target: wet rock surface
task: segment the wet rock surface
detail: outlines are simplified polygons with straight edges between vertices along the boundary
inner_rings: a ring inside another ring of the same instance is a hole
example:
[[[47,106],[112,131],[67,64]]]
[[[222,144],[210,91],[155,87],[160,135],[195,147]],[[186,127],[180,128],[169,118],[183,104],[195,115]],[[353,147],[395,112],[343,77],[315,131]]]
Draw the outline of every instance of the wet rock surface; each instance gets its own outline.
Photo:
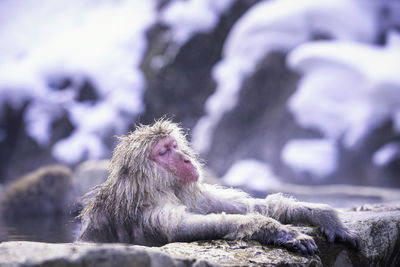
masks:
[[[175,257],[182,258],[186,258],[195,256],[198,259],[206,261],[216,265],[231,266],[322,266],[322,262],[318,256],[306,257],[296,253],[290,252],[285,249],[261,245],[255,241],[236,241],[217,240],[213,241],[205,241],[193,242],[188,244],[182,243],[174,243],[168,244],[160,249]]]
[[[338,242],[332,245],[326,242],[324,238],[318,234],[314,237],[321,252],[320,256],[324,266],[399,266],[400,262],[400,212],[399,203],[395,204],[391,204],[386,208],[374,209],[359,212],[349,211],[342,212],[341,216],[346,225],[351,229],[358,233],[360,238],[360,246],[358,250],[349,249]]]
[[[42,243],[21,241],[19,242],[11,242],[0,244],[0,266],[14,267],[15,266],[118,266],[123,267],[128,266],[133,267],[138,266],[191,266],[197,264],[197,266],[207,266],[206,264],[202,264],[193,259],[175,259],[154,249],[137,246],[132,246],[120,244],[56,244]]]

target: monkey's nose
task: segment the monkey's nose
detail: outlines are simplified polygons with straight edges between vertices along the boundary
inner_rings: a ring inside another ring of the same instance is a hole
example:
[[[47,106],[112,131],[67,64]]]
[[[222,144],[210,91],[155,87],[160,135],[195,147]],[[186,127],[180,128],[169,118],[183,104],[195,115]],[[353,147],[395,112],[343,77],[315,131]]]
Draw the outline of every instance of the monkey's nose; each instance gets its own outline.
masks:
[[[191,161],[189,157],[182,153],[180,153],[182,159],[184,163],[191,163]]]

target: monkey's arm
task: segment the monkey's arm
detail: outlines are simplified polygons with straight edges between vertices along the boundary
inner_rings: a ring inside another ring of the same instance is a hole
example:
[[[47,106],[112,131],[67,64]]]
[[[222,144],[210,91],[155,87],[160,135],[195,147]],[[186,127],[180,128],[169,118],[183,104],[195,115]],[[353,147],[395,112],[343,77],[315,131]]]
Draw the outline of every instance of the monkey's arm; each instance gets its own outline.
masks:
[[[249,213],[250,205],[250,197],[244,192],[239,190],[228,188],[221,187],[216,185],[204,184],[200,184],[199,187],[201,191],[201,194],[197,200],[196,206],[193,208],[194,212],[203,214],[216,213],[220,213],[224,212],[230,214],[245,214]]]
[[[154,217],[150,220],[152,221],[153,232],[159,231],[167,237],[168,242],[187,242],[199,240],[220,239],[224,239],[233,240],[237,239],[250,240],[256,240],[263,244],[268,244],[279,245],[295,251],[301,251],[302,253],[312,255],[318,252],[318,248],[312,238],[299,232],[295,229],[289,226],[280,224],[277,220],[260,215],[254,214],[243,215],[239,214],[206,214],[206,215],[190,213],[186,211],[186,207],[166,204],[162,207],[157,209],[153,213]]]
[[[333,242],[335,239],[349,243],[355,247],[358,246],[358,235],[346,228],[339,218],[336,210],[325,204],[317,204],[313,203],[299,202],[291,198],[284,197],[282,194],[274,194],[269,196],[265,199],[248,199],[246,200],[251,210],[266,216],[271,217],[285,224],[304,224],[319,227],[324,235],[325,234],[329,242]]]
[[[328,205],[299,202],[291,198],[284,197],[282,194],[274,194],[269,196],[265,199],[255,199],[240,191],[232,189],[227,189],[205,184],[203,186],[204,193],[202,202],[204,204],[198,206],[199,212],[207,213],[214,212],[218,213],[221,212],[241,214],[255,213],[273,218],[284,224],[304,224],[319,227],[323,233],[327,238],[330,243],[336,239],[347,242],[356,247],[358,246],[358,236],[346,228],[340,220],[335,210]]]

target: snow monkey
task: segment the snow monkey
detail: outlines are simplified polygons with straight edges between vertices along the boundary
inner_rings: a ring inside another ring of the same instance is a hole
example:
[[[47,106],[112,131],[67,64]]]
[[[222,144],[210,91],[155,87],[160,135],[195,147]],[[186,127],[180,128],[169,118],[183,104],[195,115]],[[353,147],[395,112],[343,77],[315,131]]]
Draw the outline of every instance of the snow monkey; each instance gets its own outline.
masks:
[[[120,138],[120,142],[114,150],[109,169],[109,178],[86,195],[86,204],[80,216],[82,220],[82,232],[78,240],[96,242],[119,242],[155,246],[160,246],[170,242],[188,242],[197,240],[228,239],[256,240],[263,244],[268,244],[280,246],[309,255],[317,253],[318,249],[312,237],[301,233],[296,229],[286,224],[306,224],[319,227],[331,243],[336,239],[357,246],[357,235],[346,229],[333,209],[326,205],[297,202],[280,194],[271,195],[264,199],[254,199],[242,191],[201,183],[201,167],[196,155],[190,147],[182,128],[177,124],[162,118],[149,126],[140,125],[134,132]]]
[[[42,167],[25,175],[14,182],[8,185],[0,195],[0,214],[4,220],[31,217],[53,216],[70,214],[76,210],[75,204],[77,196],[74,187],[74,179],[72,171],[67,167],[60,165],[52,165]]]

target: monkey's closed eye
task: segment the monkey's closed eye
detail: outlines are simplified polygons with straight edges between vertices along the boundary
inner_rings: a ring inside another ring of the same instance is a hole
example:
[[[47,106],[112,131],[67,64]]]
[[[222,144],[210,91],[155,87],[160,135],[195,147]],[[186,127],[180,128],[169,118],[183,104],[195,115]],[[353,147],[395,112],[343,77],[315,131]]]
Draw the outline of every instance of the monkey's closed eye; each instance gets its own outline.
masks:
[[[159,155],[162,156],[166,155],[166,153],[167,153],[169,149],[168,148],[164,148],[159,151]]]

